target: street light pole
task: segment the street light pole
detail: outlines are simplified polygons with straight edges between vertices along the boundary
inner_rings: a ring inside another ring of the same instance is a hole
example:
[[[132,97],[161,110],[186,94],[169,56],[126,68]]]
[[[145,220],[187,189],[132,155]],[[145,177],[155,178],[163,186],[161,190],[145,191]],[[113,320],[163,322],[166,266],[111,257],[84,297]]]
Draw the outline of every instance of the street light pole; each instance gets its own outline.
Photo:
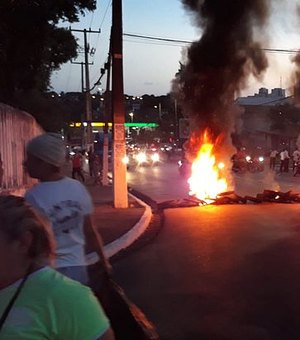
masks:
[[[111,44],[112,38],[112,33],[111,31],[110,42],[110,46],[108,56],[108,60],[106,64],[107,77],[106,82],[105,102],[104,117],[104,121],[105,123],[103,131],[104,135],[103,148],[103,158],[102,181],[102,185],[106,187],[109,183],[108,178],[108,160],[109,144],[108,127],[108,123],[111,118],[112,120],[111,109],[112,109],[110,100],[110,91],[111,69],[111,58],[112,48]]]
[[[86,109],[87,129],[87,143],[89,147],[93,145],[93,136],[91,123],[92,121],[92,107],[90,89],[89,68],[88,55],[89,51],[89,47],[87,41],[87,31],[88,30],[84,29],[84,45],[85,65],[85,76],[86,94],[85,92],[86,98]]]
[[[174,106],[175,120],[175,136],[176,140],[179,138],[178,133],[178,112],[177,99],[175,98]]]
[[[122,0],[113,0],[112,3],[112,98],[113,120],[113,174],[114,196],[114,204],[115,208],[128,208],[128,196],[126,176],[126,166],[123,160],[126,155],[125,138],[125,129],[124,125],[125,121],[124,93],[123,76],[123,45],[122,10]]]
[[[158,109],[159,120],[161,120],[161,104],[160,102],[158,106],[156,105],[153,107],[156,109]]]
[[[129,115],[131,120],[131,124],[133,121],[134,113],[132,112],[129,113]]]
[[[87,123],[86,127],[84,127],[83,139],[82,143],[84,147],[91,146],[93,146],[94,141],[91,122],[92,122],[92,107],[90,89],[89,66],[89,65],[94,63],[89,63],[88,58],[89,52],[89,45],[87,41],[87,33],[100,33],[100,29],[99,31],[94,31],[90,29],[89,30],[83,29],[84,30],[78,29],[71,29],[70,27],[70,31],[75,32],[83,32],[84,34],[84,55],[85,63],[84,61],[85,67],[85,88],[86,110],[86,115],[85,119]],[[82,82],[82,88],[83,86],[83,80]],[[82,76],[83,78],[83,74],[82,72]]]
[[[161,114],[162,114],[161,103],[159,103],[159,119],[161,120],[162,119]]]

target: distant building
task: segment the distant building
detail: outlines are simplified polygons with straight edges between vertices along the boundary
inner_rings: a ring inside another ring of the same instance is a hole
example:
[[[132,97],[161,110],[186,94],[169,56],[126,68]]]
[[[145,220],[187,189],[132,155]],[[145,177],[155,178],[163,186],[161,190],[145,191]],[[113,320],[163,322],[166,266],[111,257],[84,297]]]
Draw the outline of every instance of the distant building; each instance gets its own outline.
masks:
[[[283,145],[287,146],[290,151],[295,148],[296,141],[300,131],[299,124],[292,120],[293,116],[291,111],[294,107],[294,100],[293,96],[286,96],[285,90],[281,88],[273,88],[270,93],[269,90],[265,88],[260,88],[258,93],[254,94],[253,96],[241,97],[236,100],[236,103],[243,108],[243,113],[241,114],[242,126],[239,138],[242,145],[250,148],[259,147],[265,150],[269,150],[275,148],[279,150]]]
[[[260,88],[258,93],[256,93],[252,96],[242,97],[237,98],[236,103],[242,106],[259,105],[273,106],[285,104],[291,104],[292,100],[291,96],[286,97],[285,90],[285,89],[280,88],[276,88],[272,89],[270,93],[268,89],[266,88]]]

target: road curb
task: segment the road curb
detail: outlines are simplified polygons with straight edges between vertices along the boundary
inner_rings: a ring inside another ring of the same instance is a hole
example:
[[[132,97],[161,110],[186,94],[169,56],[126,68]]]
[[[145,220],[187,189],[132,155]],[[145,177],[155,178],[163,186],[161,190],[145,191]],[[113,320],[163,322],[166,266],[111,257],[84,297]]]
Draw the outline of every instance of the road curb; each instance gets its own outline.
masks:
[[[131,197],[137,201],[137,203],[144,207],[145,207],[145,211],[140,219],[130,230],[119,238],[112,242],[104,246],[104,253],[107,258],[110,258],[118,253],[123,250],[127,248],[143,234],[148,227],[150,223],[152,215],[152,210],[150,206],[132,194],[128,193]]]
[[[142,201],[151,207],[151,209],[155,212],[157,212],[158,208],[158,206],[157,202],[147,195],[146,195],[141,192],[134,189],[130,187],[128,187],[128,191],[135,197]]]

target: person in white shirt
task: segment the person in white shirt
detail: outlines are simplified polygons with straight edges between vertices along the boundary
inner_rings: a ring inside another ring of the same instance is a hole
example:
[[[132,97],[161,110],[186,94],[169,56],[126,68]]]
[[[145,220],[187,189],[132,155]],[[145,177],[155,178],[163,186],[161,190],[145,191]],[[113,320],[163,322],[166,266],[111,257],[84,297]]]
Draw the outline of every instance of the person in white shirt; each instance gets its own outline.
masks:
[[[276,157],[278,153],[278,151],[276,150],[272,150],[270,154],[270,169],[274,170],[275,169]]]
[[[290,157],[288,152],[286,148],[284,149],[280,152],[280,162],[281,160],[280,167],[280,172],[288,172],[289,161]]]
[[[60,135],[50,133],[46,133],[32,139],[27,145],[26,151],[27,157],[24,165],[30,176],[39,180],[38,184],[28,190],[25,195],[25,199],[37,210],[49,219],[51,223],[57,244],[57,255],[55,261],[55,268],[63,274],[84,284],[88,284],[89,281],[85,256],[86,252],[96,252],[103,265],[107,266],[107,262],[103,254],[102,241],[99,235],[95,230],[91,218],[93,207],[91,197],[84,185],[78,181],[64,176],[61,172],[61,168],[65,161],[65,145]]]

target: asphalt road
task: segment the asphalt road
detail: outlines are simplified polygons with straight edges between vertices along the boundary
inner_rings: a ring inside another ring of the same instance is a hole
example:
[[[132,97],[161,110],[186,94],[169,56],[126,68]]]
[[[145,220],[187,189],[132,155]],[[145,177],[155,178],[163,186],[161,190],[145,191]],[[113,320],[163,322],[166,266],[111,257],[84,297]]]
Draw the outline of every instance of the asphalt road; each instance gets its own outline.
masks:
[[[179,176],[178,168],[176,163],[163,163],[159,166],[151,167],[140,167],[133,171],[129,171],[127,174],[127,180],[130,186],[148,195],[153,199],[159,202],[176,199],[181,199],[188,196],[189,189],[186,179]],[[300,192],[300,175],[293,177],[292,172],[280,174],[267,169],[264,173],[248,173],[240,175],[235,175],[229,174],[233,177],[229,180],[229,189],[232,189],[242,196],[247,195],[255,195],[261,192],[265,189],[274,190],[280,190],[285,192],[289,190]]]
[[[159,166],[149,167],[144,166],[136,168],[134,171],[128,171],[127,176],[127,180],[130,186],[148,195],[153,199],[159,202],[167,200],[176,199],[187,197],[188,193],[188,185],[186,179],[181,178],[178,172],[177,163],[163,163]]]
[[[296,204],[266,204],[256,205],[244,205],[210,206],[165,210],[164,227],[154,242],[118,261],[114,266],[117,280],[123,286],[130,298],[140,306],[155,324],[162,340],[222,339],[235,340],[300,339],[300,205]],[[147,168],[131,175],[131,183],[139,190],[160,201],[182,195],[186,195],[186,183],[179,179],[175,168],[171,165],[164,165],[154,172]],[[256,177],[249,176],[235,179],[239,192],[251,190],[255,192],[264,188],[267,177],[270,181],[270,175],[262,174]],[[291,173],[275,177],[276,183],[280,182],[282,191],[299,188],[300,178],[292,178]],[[269,184],[276,184],[273,177]]]

